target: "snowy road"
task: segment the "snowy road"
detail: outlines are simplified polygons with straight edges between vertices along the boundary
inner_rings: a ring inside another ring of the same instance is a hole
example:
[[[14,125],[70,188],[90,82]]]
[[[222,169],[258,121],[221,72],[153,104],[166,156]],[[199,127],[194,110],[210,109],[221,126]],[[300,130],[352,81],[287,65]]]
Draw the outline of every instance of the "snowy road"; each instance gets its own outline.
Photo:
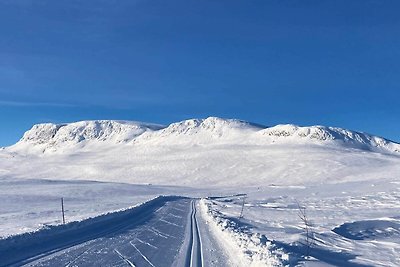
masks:
[[[202,247],[198,224],[196,217],[196,212],[195,203],[193,200],[191,205],[192,209],[190,219],[190,234],[188,250],[186,258],[186,266],[203,266],[203,262]]]
[[[80,266],[148,266],[152,267],[165,266],[208,266],[212,263],[224,261],[224,257],[220,251],[206,248],[206,259],[204,260],[201,232],[205,233],[205,229],[199,230],[199,221],[205,227],[196,208],[196,200],[184,198],[176,198],[159,202],[145,209],[140,213],[134,216],[117,218],[105,229],[101,227],[90,227],[91,231],[87,231],[77,234],[73,232],[58,238],[45,239],[36,248],[35,254],[24,254],[24,247],[10,252],[2,251],[8,257],[0,256],[0,265],[11,266]],[[210,237],[205,237],[208,246],[219,248],[218,244],[209,243]],[[28,252],[32,247],[27,245]],[[47,243],[54,243],[53,247]]]

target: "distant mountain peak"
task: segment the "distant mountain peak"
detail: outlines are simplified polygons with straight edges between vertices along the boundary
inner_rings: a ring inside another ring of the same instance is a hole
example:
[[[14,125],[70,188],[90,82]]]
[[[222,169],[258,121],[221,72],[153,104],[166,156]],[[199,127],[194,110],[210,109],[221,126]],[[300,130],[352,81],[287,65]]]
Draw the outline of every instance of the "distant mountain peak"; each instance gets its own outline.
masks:
[[[370,150],[379,149],[387,150],[393,152],[400,152],[400,144],[390,141],[386,139],[368,134],[336,127],[328,127],[319,125],[315,126],[302,127],[291,124],[287,124],[285,125],[279,125],[261,130],[260,135],[278,138],[283,138],[296,139],[300,138],[306,140],[313,140],[322,142],[325,141],[340,142],[346,145],[357,148]]]
[[[93,120],[91,121],[82,121],[70,123],[57,124],[49,123],[36,124],[24,134],[22,138],[17,144],[18,145],[26,147],[26,145],[36,146],[43,150],[54,149],[67,145],[69,146],[83,142],[96,141],[109,141],[112,143],[121,143],[130,141],[136,137],[147,131],[151,131],[158,130],[165,127],[161,125],[129,121],[107,120]]]
[[[210,117],[203,119],[192,119],[181,121],[182,122],[173,123],[166,128],[161,131],[173,133],[188,132],[197,132],[200,130],[217,131],[221,131],[231,129],[236,129],[243,130],[250,129],[259,130],[263,128],[258,127],[251,123],[245,121],[234,119],[224,119],[216,117]]]

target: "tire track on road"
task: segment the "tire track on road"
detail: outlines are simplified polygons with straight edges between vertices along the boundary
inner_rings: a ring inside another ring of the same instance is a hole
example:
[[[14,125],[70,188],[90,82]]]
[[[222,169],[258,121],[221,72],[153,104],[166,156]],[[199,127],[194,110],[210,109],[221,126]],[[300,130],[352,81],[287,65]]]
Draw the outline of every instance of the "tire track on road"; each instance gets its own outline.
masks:
[[[189,244],[186,256],[185,266],[196,267],[203,267],[203,259],[202,246],[200,234],[197,220],[196,216],[196,212],[195,201],[193,200],[191,204],[192,211],[191,211],[189,240]]]

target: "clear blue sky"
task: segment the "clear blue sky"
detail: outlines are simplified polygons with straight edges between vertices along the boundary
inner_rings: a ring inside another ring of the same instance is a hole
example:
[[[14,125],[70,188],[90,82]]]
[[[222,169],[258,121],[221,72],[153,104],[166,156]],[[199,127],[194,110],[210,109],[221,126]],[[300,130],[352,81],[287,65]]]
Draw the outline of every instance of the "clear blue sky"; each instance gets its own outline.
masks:
[[[117,1],[35,0],[0,0],[0,146],[12,144],[33,124],[41,122],[66,122],[91,119],[122,119],[166,123],[196,117],[216,116],[242,119],[268,125],[287,123],[306,125],[318,124],[341,127],[368,132],[400,141],[400,1],[358,0],[347,1],[267,0],[242,1],[228,0],[209,1],[179,0],[121,0]]]

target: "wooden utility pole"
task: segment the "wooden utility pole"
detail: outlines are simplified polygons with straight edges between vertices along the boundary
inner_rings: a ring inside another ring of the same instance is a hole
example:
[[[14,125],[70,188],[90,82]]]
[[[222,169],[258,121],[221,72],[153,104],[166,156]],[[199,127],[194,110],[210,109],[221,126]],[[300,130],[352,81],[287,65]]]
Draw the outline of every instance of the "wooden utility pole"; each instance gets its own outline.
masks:
[[[65,216],[64,207],[64,203],[63,198],[61,198],[61,202],[62,214],[63,224],[65,224]]]

